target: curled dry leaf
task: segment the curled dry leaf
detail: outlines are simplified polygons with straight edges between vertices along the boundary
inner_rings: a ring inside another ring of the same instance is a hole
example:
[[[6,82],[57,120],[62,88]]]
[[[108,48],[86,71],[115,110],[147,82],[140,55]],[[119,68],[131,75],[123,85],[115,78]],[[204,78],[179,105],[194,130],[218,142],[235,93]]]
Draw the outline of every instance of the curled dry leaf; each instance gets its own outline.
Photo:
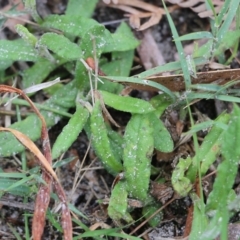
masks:
[[[111,1],[107,0],[103,0],[104,3],[108,6],[114,8],[120,9],[126,12],[127,12],[126,16],[129,17],[130,25],[134,28],[140,31],[142,31],[152,26],[157,24],[165,13],[164,9],[142,1],[138,0],[134,0],[130,1],[126,0]],[[140,23],[142,18],[149,18],[146,22],[141,25]],[[138,9],[142,9],[144,11],[136,10]],[[168,10],[171,11],[172,9]]]
[[[189,8],[195,12],[198,13],[199,17],[203,18],[208,17],[209,17],[213,16],[213,12],[210,10],[208,10],[206,9],[205,0],[186,0],[188,1],[182,0],[165,0],[168,2],[173,4],[177,4],[179,6],[183,8]],[[220,10],[224,2],[225,1],[219,0],[212,0],[212,2],[215,8],[216,13],[218,13]]]

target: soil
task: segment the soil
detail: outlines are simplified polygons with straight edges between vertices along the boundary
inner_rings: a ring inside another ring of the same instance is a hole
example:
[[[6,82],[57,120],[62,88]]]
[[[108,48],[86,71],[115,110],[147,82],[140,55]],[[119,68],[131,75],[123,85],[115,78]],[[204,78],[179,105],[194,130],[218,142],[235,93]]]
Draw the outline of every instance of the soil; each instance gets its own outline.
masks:
[[[57,173],[65,190],[70,202],[80,211],[91,219],[90,220],[80,219],[89,227],[101,222],[113,227],[117,226],[108,217],[106,211],[106,206],[99,204],[99,200],[108,198],[110,196],[111,188],[114,178],[101,165],[91,148],[88,152],[89,141],[84,131],[79,136],[67,153],[65,154],[64,158],[72,157],[75,159],[69,164],[60,168]],[[136,236],[143,234],[142,238],[154,240],[166,238],[174,239],[184,235],[186,221],[188,210],[191,205],[191,201],[189,197],[175,200],[164,208],[162,220],[156,228],[150,228],[147,224],[136,232]],[[23,237],[25,232],[24,225],[24,214],[33,214],[34,196],[28,199],[27,203],[23,203],[23,198],[7,194],[0,200],[0,239],[15,239],[9,224]],[[166,63],[174,61],[176,56],[176,49],[172,40],[172,35],[165,15],[159,23],[151,28],[153,37]],[[209,24],[207,20],[199,18],[197,14],[188,9],[184,9],[178,8],[172,15],[175,24],[180,35],[196,31],[207,29]],[[173,167],[172,163],[176,157],[182,156],[193,155],[194,151],[191,142],[188,142],[181,147],[177,149],[172,153],[168,155],[164,155],[156,152],[152,162],[153,166],[162,168],[165,179],[170,179],[171,174]],[[105,24],[108,29],[113,32],[120,23],[110,23],[114,20],[125,19],[122,11],[115,9],[105,7],[100,4],[96,9],[93,16],[99,22]],[[41,5],[41,16],[49,13],[62,14],[66,7],[67,1],[61,0],[55,0]],[[199,102],[192,107],[193,111],[196,107],[200,113],[205,115],[212,119],[216,118],[217,114],[214,100],[204,100]],[[0,158],[0,167],[5,171],[17,171],[22,168],[19,162],[20,156],[17,155],[12,158]],[[163,119],[164,122],[172,122],[168,126],[173,138],[177,143],[178,137],[177,130],[174,124],[178,121],[178,111],[174,113],[166,114]],[[109,109],[111,116],[122,126],[126,126],[131,115],[125,113]],[[43,239],[61,239],[61,234],[47,221],[46,228]],[[63,118],[59,123],[49,130],[50,139],[52,144],[68,120]],[[132,95],[142,98],[146,98],[150,97],[148,93],[138,91],[134,91]],[[82,179],[76,189],[72,190],[73,182],[77,179]],[[4,36],[12,38],[13,33],[9,33],[9,29],[3,29]],[[123,231],[130,233],[139,223],[138,222]],[[182,126],[184,130],[188,129],[189,123],[187,118]],[[29,166],[35,163],[31,155],[28,155]],[[57,211],[57,207],[52,200],[50,208]],[[9,2],[6,0],[0,2],[0,7],[5,6]],[[160,1],[153,1],[145,1],[160,6]],[[134,214],[140,217],[139,210],[135,210]],[[234,221],[239,220],[239,214],[237,212]],[[82,230],[75,229],[74,232],[82,233]],[[139,71],[145,70],[142,65]],[[136,57],[140,56],[136,51]],[[29,226],[31,226],[31,217],[30,220]],[[137,61],[135,65],[140,64]]]

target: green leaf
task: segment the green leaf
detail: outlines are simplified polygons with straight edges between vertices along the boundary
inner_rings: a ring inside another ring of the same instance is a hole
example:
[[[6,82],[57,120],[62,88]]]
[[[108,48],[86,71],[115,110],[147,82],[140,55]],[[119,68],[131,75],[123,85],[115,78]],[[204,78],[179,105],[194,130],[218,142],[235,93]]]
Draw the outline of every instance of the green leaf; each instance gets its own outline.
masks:
[[[151,113],[150,113],[147,115],[151,124],[152,124],[152,128],[154,129],[153,133],[154,141],[154,147],[158,150],[162,152],[172,152],[174,147],[174,144],[170,134],[166,128],[163,123],[157,116],[155,113],[155,112]]]
[[[222,114],[214,121],[219,124],[214,124],[214,125],[210,131],[204,139],[204,140],[198,151],[192,160],[192,165],[190,166],[186,175],[190,179],[192,183],[195,182],[198,166],[198,161],[201,161],[201,172],[202,176],[204,176],[213,162],[215,161],[217,156],[220,152],[220,146],[222,139],[222,134],[226,130],[219,126],[220,123],[221,124],[227,124],[229,120],[229,115],[227,114]]]
[[[27,10],[31,15],[36,22],[41,22],[41,17],[39,16],[37,11],[36,0],[24,0],[24,4],[25,10]]]
[[[96,56],[99,58],[102,52],[106,52],[105,49],[108,48],[108,47],[112,40],[112,36],[111,34],[103,25],[99,24],[95,24],[89,28],[82,37],[81,42],[81,48],[84,53],[84,58],[91,57],[93,57],[95,53],[93,52],[96,51]],[[95,47],[95,51],[94,49]]]
[[[90,120],[90,124],[91,130],[92,136],[91,134],[92,145],[96,153],[96,154],[102,162],[104,167],[112,174],[115,175],[120,172],[121,172],[123,168],[119,158],[117,159],[111,147],[110,141],[109,140],[106,126],[103,118],[99,101],[97,101],[94,106]]]
[[[202,32],[198,32],[190,33],[174,39],[176,41],[180,41],[193,40],[206,38],[210,38],[210,39],[214,38],[214,37],[211,32],[204,31]]]
[[[161,206],[159,203],[155,203],[154,205],[150,205],[143,207],[142,212],[142,214],[144,217],[146,219],[156,212]],[[149,225],[154,228],[155,227],[157,227],[161,221],[163,217],[163,213],[161,212],[160,212],[157,214],[152,218],[148,221]]]
[[[129,76],[133,61],[134,54],[134,50],[128,50],[130,51],[117,52],[113,52],[111,61],[104,64],[100,63],[100,67],[103,72],[107,75],[124,76]],[[103,80],[103,84],[99,83],[98,88],[100,90],[104,90],[113,93],[120,93],[123,88],[124,87],[120,84],[116,83],[105,80]]]
[[[122,134],[121,136],[118,132],[114,131],[109,127],[108,128],[108,136],[110,141],[111,147],[113,151],[115,156],[119,159],[123,158],[122,157],[123,147],[123,139]]]
[[[16,32],[20,35],[22,39],[24,39],[25,42],[33,47],[35,47],[36,43],[37,43],[37,39],[34,35],[29,32],[27,28],[20,24],[17,24],[15,28],[16,28]]]
[[[67,125],[65,126],[60,134],[57,138],[53,146],[52,151],[52,158],[55,159],[58,157],[69,148],[76,139],[79,134],[82,130],[88,118],[89,114],[86,108],[79,104],[77,104],[76,109],[77,107],[76,111],[69,121]]]
[[[206,208],[207,213],[214,216],[211,220],[208,227],[202,235],[204,239],[210,239],[214,238],[219,234],[221,235],[221,239],[227,239],[227,232],[228,223],[230,216],[228,209],[228,199],[230,194],[238,171],[238,167],[240,156],[240,149],[237,147],[232,148],[239,145],[240,141],[240,110],[238,106],[234,105],[233,113],[232,111],[228,129],[224,132],[222,140],[222,151],[223,161],[219,165],[217,169],[217,174],[216,178],[214,182],[213,189],[208,198]],[[214,231],[211,230],[214,229]]]
[[[108,74],[106,75],[123,76],[129,76],[133,61],[134,55],[134,51],[132,50],[127,50],[129,51],[117,52],[113,52],[112,55],[111,61],[106,64],[100,66],[104,73]]]
[[[105,79],[109,79],[108,80],[117,82],[122,83],[133,83],[143,85],[150,86],[154,88],[160,90],[158,91],[162,91],[167,94],[174,100],[176,99],[176,97],[174,93],[169,90],[169,89],[162,85],[156,82],[144,79],[142,79],[135,77],[130,77],[112,76],[106,76],[101,78]]]
[[[205,213],[205,206],[203,202],[195,193],[191,193],[191,198],[194,204],[194,206],[193,219],[191,232],[189,236],[189,240],[198,240],[203,239],[205,240],[205,238],[199,238],[199,235],[205,230],[208,225],[208,219]]]
[[[66,14],[72,17],[74,16],[78,16],[86,18],[91,17],[91,16],[93,13],[97,3],[98,3],[98,0],[85,1],[73,0],[69,0],[67,5]]]
[[[47,48],[54,52],[59,56],[65,59],[72,60],[74,60],[82,58],[82,52],[80,48],[77,44],[73,43],[67,38],[61,35],[59,35],[55,33],[45,33],[40,39],[38,42],[38,46],[39,45],[47,46]]]
[[[57,29],[64,32],[65,34],[77,37],[82,37],[88,30],[89,29],[95,25],[98,25],[99,23],[92,19],[87,19],[83,17],[68,15],[50,15],[45,18],[43,23],[42,24],[43,27],[52,28]]]
[[[223,36],[222,41],[219,46],[215,51],[214,53],[215,55],[219,55],[223,53],[225,50],[229,49],[234,46],[235,43],[239,41],[240,35],[240,30],[235,30],[237,31],[229,31]]]
[[[123,21],[119,27],[118,27],[117,31],[113,34],[112,35],[112,41],[109,41],[108,45],[105,47],[104,52],[111,52],[122,51],[126,51],[134,49],[139,45],[139,41],[135,38],[129,26],[124,22]]]
[[[190,178],[185,177],[185,173],[186,171],[189,167],[192,162],[191,158],[189,157],[185,159],[180,158],[178,163],[174,170],[173,169],[172,177],[171,179],[174,190],[181,196],[185,196],[188,194],[192,187],[192,185],[189,179]]]
[[[126,112],[137,113],[147,113],[155,110],[149,102],[139,99],[126,96],[121,96],[104,91],[99,91],[101,95],[103,98],[105,104],[115,109]]]
[[[223,39],[225,35],[226,36],[234,17],[235,17],[238,7],[235,6],[239,6],[240,0],[232,0],[228,7],[228,12],[225,14],[223,23],[222,24],[218,32],[217,33],[217,38],[218,44],[221,44]]]
[[[148,118],[144,115],[137,114],[132,116],[126,128],[124,138],[124,151],[123,155],[124,167],[125,176],[127,184],[127,189],[131,197],[136,198],[140,200],[145,200],[147,196],[150,178],[151,166],[150,162],[153,151],[154,142],[153,137],[153,130],[150,123]]]
[[[50,62],[48,59],[42,58],[32,66],[24,71],[23,71],[22,75],[23,79],[22,84],[23,82],[23,89],[27,88],[36,84],[38,84],[44,81],[44,80],[55,68],[59,66],[59,64],[57,64]]]
[[[155,113],[160,117],[163,113],[167,107],[173,103],[173,101],[166,93],[162,93],[162,94],[157,95],[152,98],[151,98],[150,102],[155,109],[156,109]]]
[[[187,64],[186,60],[184,56],[184,52],[182,44],[180,41],[177,41],[175,42],[177,50],[179,55],[181,66],[182,71],[184,76],[184,81],[186,86],[186,90],[188,90],[191,84],[191,79]],[[166,12],[166,14],[171,30],[174,39],[177,39],[179,36],[174,23],[165,4],[166,3],[162,0],[163,5]]]
[[[127,197],[128,194],[126,188],[126,183],[122,181],[119,181],[114,187],[114,188],[112,191],[109,203],[108,209],[108,213],[111,219],[118,221],[122,219],[126,221],[127,222],[132,222],[133,220],[131,216],[127,211],[128,206]]]
[[[28,177],[24,176],[26,177],[22,179],[17,181],[18,180],[15,180],[7,178],[0,178],[0,196],[4,193],[8,192],[14,195],[21,196],[28,196],[31,192],[31,190],[29,186],[27,186],[26,182],[33,178],[32,177]]]
[[[38,57],[37,52],[34,48],[30,47],[29,44],[26,43],[21,39],[17,40],[10,41],[6,40],[0,40],[0,60],[3,61],[7,60],[18,61],[37,61]]]
[[[75,106],[75,101],[77,90],[74,86],[74,82],[71,82],[58,91],[48,100],[43,104],[51,109],[57,109],[60,111],[67,111],[71,107]],[[41,125],[40,121],[37,116],[31,115],[22,121],[12,124],[10,127],[19,131],[25,134],[29,137],[34,141],[40,137],[41,133]],[[24,149],[24,148],[13,135],[7,132],[0,132],[0,156],[11,156],[12,154],[16,154]],[[60,119],[61,115],[48,111],[41,111],[41,112],[46,122],[48,127],[55,125]]]

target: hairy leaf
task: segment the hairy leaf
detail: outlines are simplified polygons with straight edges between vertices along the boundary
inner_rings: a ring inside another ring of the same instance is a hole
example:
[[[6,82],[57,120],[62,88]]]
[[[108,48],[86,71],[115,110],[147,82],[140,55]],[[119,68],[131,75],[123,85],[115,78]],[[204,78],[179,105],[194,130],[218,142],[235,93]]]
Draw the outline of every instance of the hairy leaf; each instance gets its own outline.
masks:
[[[5,40],[0,40],[0,60],[3,61],[7,60],[18,61],[18,60],[25,61],[37,61],[38,59],[37,51],[28,44],[26,43],[21,39],[19,40],[15,40],[11,41]]]
[[[211,220],[209,225],[205,231],[202,236],[203,239],[210,239],[214,238],[220,234],[222,239],[227,239],[227,231],[228,223],[230,216],[227,205],[228,201],[229,194],[231,194],[231,190],[234,183],[235,178],[238,171],[238,167],[240,156],[240,149],[237,147],[232,148],[239,145],[240,141],[240,109],[235,104],[229,123],[229,128],[225,131],[221,142],[222,146],[221,151],[222,149],[223,161],[219,165],[217,169],[217,174],[216,178],[214,182],[213,189],[208,198],[206,208],[207,213],[214,217]]]
[[[153,151],[154,142],[153,137],[153,130],[150,122],[148,118],[144,115],[137,114],[132,116],[126,128],[124,138],[124,151],[123,155],[124,167],[125,176],[127,184],[127,189],[131,197],[136,198],[140,200],[145,200],[147,196],[150,178],[151,166],[150,162]]]
[[[90,119],[91,135],[92,144],[97,156],[99,157],[102,162],[104,166],[111,174],[115,175],[120,172],[121,172],[123,168],[121,162],[120,164],[120,159],[117,159],[111,147],[110,141],[108,137],[107,129],[103,118],[99,100],[98,102],[97,100],[93,109],[92,114]]]
[[[100,91],[100,93],[103,98],[105,104],[118,110],[126,112],[135,113],[147,113],[155,110],[152,106],[151,104],[146,101],[140,99],[129,97],[127,97],[121,96],[104,91]]]
[[[128,222],[131,222],[132,220],[131,216],[127,211],[128,205],[127,198],[128,194],[126,188],[126,183],[123,181],[119,181],[114,187],[114,188],[112,191],[109,203],[108,209],[108,213],[111,218],[118,221],[122,219],[123,219]]]
[[[162,152],[172,152],[174,147],[174,144],[170,134],[166,128],[163,123],[157,116],[154,112],[148,114],[148,117],[153,129],[154,129],[153,133],[154,141],[154,147],[158,150]]]
[[[79,46],[74,43],[73,43],[67,38],[61,35],[54,33],[45,33],[40,39],[38,42],[38,45],[42,45],[47,46],[47,48],[54,52],[59,56],[66,59],[70,60],[74,60],[79,59],[82,57],[82,52]]]
[[[61,155],[59,154],[61,154],[67,150],[76,139],[79,134],[82,130],[88,118],[89,113],[88,112],[82,105],[78,104],[77,103],[77,107],[76,111],[69,121],[67,125],[65,126],[60,134],[57,138],[53,146],[52,151],[52,158],[55,159]]]
[[[171,179],[174,190],[181,196],[185,196],[188,194],[192,187],[192,185],[189,179],[190,178],[185,177],[185,172],[189,167],[192,161],[190,157],[183,159],[181,158],[179,161],[172,174],[172,178]]]

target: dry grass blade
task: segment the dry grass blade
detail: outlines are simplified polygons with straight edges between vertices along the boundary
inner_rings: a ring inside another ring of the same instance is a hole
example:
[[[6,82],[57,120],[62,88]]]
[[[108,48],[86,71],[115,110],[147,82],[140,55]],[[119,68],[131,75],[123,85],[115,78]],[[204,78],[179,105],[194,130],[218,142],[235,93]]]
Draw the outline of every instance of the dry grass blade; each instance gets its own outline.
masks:
[[[197,76],[196,78],[192,77],[192,84],[215,83],[219,85],[223,85],[231,81],[235,81],[239,79],[240,73],[240,69],[229,69],[227,70],[221,70],[215,71],[201,72],[196,74]],[[180,75],[161,76],[157,76],[149,77],[148,80],[159,83],[172,91],[184,91],[185,87],[184,78],[182,74],[178,74]],[[157,91],[159,90],[155,88],[147,85],[142,85],[135,83],[125,82],[121,82],[124,84],[131,87],[131,88],[139,90],[153,91]]]
[[[61,219],[61,224],[63,229],[64,237],[65,240],[71,240],[72,238],[72,222],[70,213],[69,209],[67,205],[66,199],[67,199],[63,189],[59,183],[58,182],[54,182],[54,184],[55,190],[61,202],[61,208],[62,212]]]
[[[103,2],[108,5],[107,6],[120,9],[128,13],[128,14],[125,15],[129,17],[130,25],[140,31],[142,31],[156,24],[160,21],[162,17],[165,13],[164,9],[160,8],[148,3],[138,0],[126,1],[128,0],[120,0],[112,2],[110,1],[103,0]],[[146,22],[141,25],[140,23],[142,18],[149,18]],[[136,9],[141,9],[144,11],[140,11]]]
[[[23,145],[27,148],[38,158],[39,162],[43,169],[45,171],[51,175],[57,182],[58,180],[58,179],[55,172],[53,170],[51,166],[35,144],[33,143],[31,139],[22,133],[18,131],[13,129],[0,127],[0,131],[7,131],[12,133]]]
[[[49,175],[42,175],[43,179],[46,183],[46,185],[42,184],[41,184],[37,195],[35,201],[35,206],[33,218],[32,229],[32,234],[33,240],[41,240],[42,238],[43,233],[45,224],[46,212],[50,201],[51,185],[52,180],[47,176]]]
[[[70,212],[66,203],[67,199],[56,175],[52,168],[52,161],[50,141],[49,139],[47,127],[45,120],[39,111],[25,93],[25,92],[19,89],[12,87],[4,85],[0,85],[0,93],[3,92],[3,93],[7,92],[16,93],[22,96],[26,100],[27,100],[34,111],[40,119],[42,124],[41,132],[41,136],[43,151],[43,155],[41,152],[33,142],[27,136],[20,132],[16,130],[8,128],[4,128],[0,127],[0,131],[8,131],[15,135],[15,137],[37,157],[43,170],[42,177],[46,184],[41,184],[36,198],[35,204],[35,208],[33,217],[32,230],[33,240],[41,240],[44,229],[45,223],[45,219],[48,206],[50,201],[50,197],[52,180],[54,180],[55,187],[57,192],[58,196],[62,203],[62,224],[64,235],[65,240],[72,240],[72,224],[71,219]]]

